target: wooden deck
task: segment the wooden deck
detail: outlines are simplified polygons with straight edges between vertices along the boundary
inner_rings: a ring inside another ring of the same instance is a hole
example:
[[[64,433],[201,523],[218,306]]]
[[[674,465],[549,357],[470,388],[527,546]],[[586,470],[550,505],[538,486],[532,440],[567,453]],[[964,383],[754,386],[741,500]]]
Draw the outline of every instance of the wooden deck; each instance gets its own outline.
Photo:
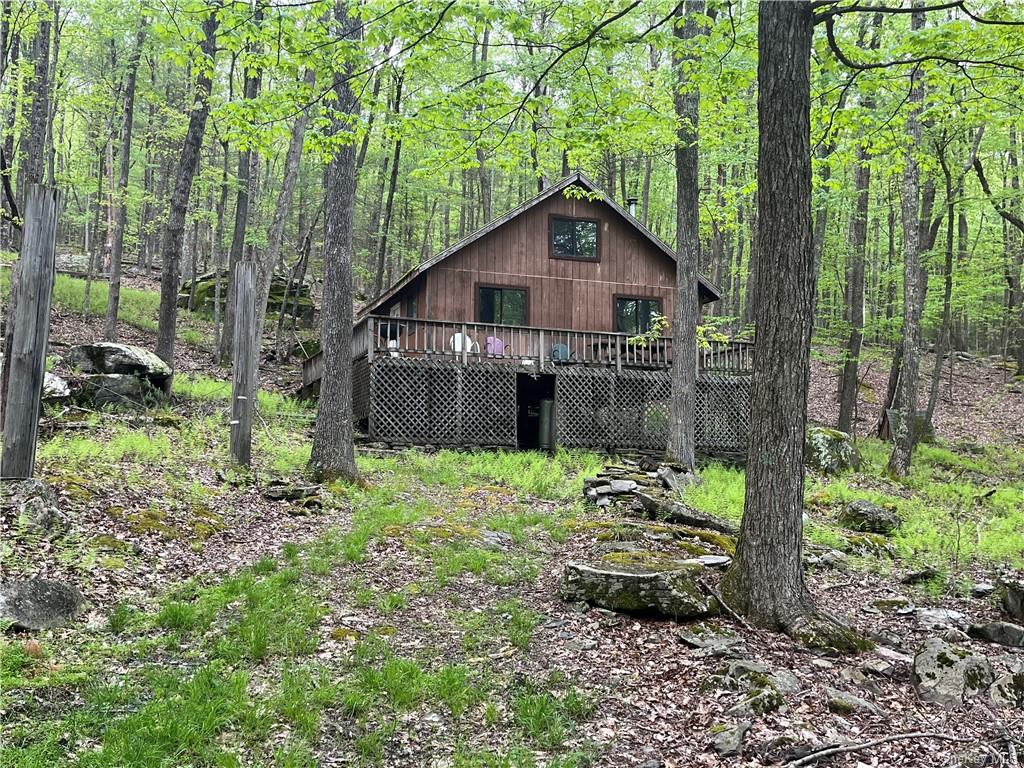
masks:
[[[643,343],[631,342],[628,334],[429,320],[414,318],[371,315],[358,322],[353,331],[353,360],[364,358],[371,362],[378,357],[459,361],[466,366],[481,362],[513,364],[527,370],[538,370],[566,366],[584,366],[618,370],[633,369],[666,370],[672,365],[672,338],[662,337]],[[714,343],[698,349],[698,368],[701,372],[728,375],[746,375],[753,371],[754,346],[749,342]],[[307,386],[321,377],[322,363],[319,353],[303,362],[303,383]]]

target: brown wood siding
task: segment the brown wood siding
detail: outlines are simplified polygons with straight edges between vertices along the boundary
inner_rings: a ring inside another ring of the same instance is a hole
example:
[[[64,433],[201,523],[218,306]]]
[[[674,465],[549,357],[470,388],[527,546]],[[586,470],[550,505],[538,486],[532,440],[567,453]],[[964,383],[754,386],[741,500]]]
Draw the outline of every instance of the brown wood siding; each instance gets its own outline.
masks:
[[[417,292],[417,308],[421,318],[472,322],[478,319],[478,299],[474,286],[481,284],[528,288],[530,326],[600,331],[614,330],[613,298],[620,295],[661,299],[664,314],[671,316],[675,274],[674,263],[602,201],[570,200],[558,193],[454,254],[429,271],[408,290]],[[600,219],[599,262],[550,258],[549,215]]]

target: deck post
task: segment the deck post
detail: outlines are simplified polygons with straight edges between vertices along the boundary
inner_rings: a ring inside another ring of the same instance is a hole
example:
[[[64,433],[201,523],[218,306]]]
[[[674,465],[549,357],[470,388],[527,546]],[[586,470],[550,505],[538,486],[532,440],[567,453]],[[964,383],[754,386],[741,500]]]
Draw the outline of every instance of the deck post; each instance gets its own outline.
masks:
[[[616,351],[616,366],[617,372],[621,373],[622,369],[622,348],[625,343],[625,336],[617,337],[618,339],[615,345]]]
[[[543,369],[544,365],[545,336],[544,330],[540,328],[539,335],[539,359],[538,370]]]
[[[55,272],[55,251],[58,199],[56,190],[35,184],[30,187],[27,200],[20,262],[15,267],[19,275],[11,280],[15,290],[11,354],[3,364],[10,370],[7,387],[1,475],[5,480],[29,478],[34,475],[37,434],[45,370],[50,311]]]
[[[366,342],[367,346],[367,354],[368,364],[373,362],[376,342],[375,323],[375,319],[371,316],[367,318],[367,338]]]
[[[255,377],[259,342],[262,336],[256,329],[255,262],[243,261],[235,265],[234,284],[234,301],[236,317],[233,342],[234,357],[233,366],[232,408],[230,438],[230,451],[233,461],[240,465],[248,467],[251,462],[251,438],[256,395]]]
[[[468,364],[468,348],[469,346],[467,332],[467,327],[465,323],[462,323],[461,328],[461,342],[460,346],[461,348],[462,364],[464,365]]]

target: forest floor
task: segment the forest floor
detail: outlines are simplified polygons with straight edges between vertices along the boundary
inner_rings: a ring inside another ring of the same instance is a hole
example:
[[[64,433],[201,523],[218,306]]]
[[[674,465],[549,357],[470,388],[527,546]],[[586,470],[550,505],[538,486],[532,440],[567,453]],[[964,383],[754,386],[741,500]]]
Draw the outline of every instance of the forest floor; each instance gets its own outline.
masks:
[[[62,409],[48,411],[39,452],[40,474],[58,490],[63,521],[55,535],[42,535],[5,511],[0,523],[2,577],[36,574],[76,583],[90,602],[84,618],[71,627],[0,638],[0,764],[7,766],[420,766],[462,768],[780,765],[794,746],[860,742],[904,732],[939,733],[838,756],[829,765],[948,766],[981,749],[1007,754],[1005,734],[1024,734],[1024,711],[991,709],[981,697],[959,711],[920,702],[910,684],[909,659],[926,637],[960,630],[933,624],[996,620],[995,599],[970,597],[971,586],[1024,566],[1024,442],[1020,399],[998,376],[957,365],[954,383],[973,378],[982,390],[940,405],[939,444],[920,446],[911,476],[899,482],[884,477],[886,445],[862,439],[863,467],[838,479],[809,475],[806,500],[808,543],[844,552],[836,567],[810,567],[808,585],[819,604],[884,643],[857,658],[819,657],[776,633],[740,627],[726,617],[706,620],[700,630],[738,641],[728,652],[791,676],[781,708],[754,718],[742,757],[720,757],[708,747],[717,732],[741,718],[727,713],[743,696],[716,684],[722,654],[683,642],[697,628],[651,617],[617,614],[563,601],[557,591],[564,563],[591,558],[621,539],[646,536],[625,507],[599,510],[582,501],[582,480],[605,465],[596,454],[364,452],[358,457],[363,482],[319,488],[314,505],[266,498],[272,481],[300,482],[309,454],[313,409],[281,394],[291,373],[283,368],[261,398],[252,474],[229,468],[226,383],[220,371],[211,372],[201,341],[184,349],[171,403],[147,412],[99,413]],[[743,469],[712,463],[702,467],[703,484],[687,491],[683,503],[735,523],[743,510]],[[836,522],[843,503],[862,497],[896,509],[904,522],[890,539],[851,534]],[[99,325],[58,304],[53,347],[98,338]],[[957,642],[987,655],[999,672],[1024,664],[1024,653],[963,638]],[[828,364],[815,363],[813,413],[824,413],[832,386]],[[830,702],[830,687],[868,699],[871,708],[851,712]],[[851,671],[869,661],[890,665],[865,691]],[[152,347],[152,330],[132,327],[125,340]],[[916,586],[901,584],[901,576],[929,567],[935,570]],[[962,620],[928,610],[939,607],[960,612]],[[187,327],[206,333],[200,319],[186,318]],[[972,416],[955,421],[971,399]],[[708,551],[730,546],[721,538]]]

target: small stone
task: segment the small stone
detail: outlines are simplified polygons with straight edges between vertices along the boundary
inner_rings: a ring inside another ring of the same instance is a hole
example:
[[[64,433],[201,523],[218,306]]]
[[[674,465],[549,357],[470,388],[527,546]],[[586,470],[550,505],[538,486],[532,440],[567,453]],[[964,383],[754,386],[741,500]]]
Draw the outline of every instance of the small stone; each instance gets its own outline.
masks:
[[[917,608],[915,612],[918,620],[923,626],[931,628],[937,628],[956,627],[964,623],[966,616],[962,613],[951,609],[939,608]]]
[[[930,567],[911,572],[902,577],[901,583],[909,585],[913,585],[929,581],[937,577],[939,573],[937,569]]]
[[[609,484],[604,484],[595,487],[594,490],[597,494],[603,496],[612,493],[612,488]]]
[[[790,670],[780,669],[770,673],[769,678],[776,689],[785,694],[794,694],[799,692],[802,687],[798,678]]]
[[[284,481],[276,480],[271,482],[263,489],[263,496],[270,500],[287,500],[292,501],[305,499],[311,497],[317,496],[320,490],[320,486],[295,483],[289,483]]]
[[[595,503],[597,507],[605,507],[609,506],[611,502],[608,496],[603,495],[598,497]]]
[[[989,697],[994,705],[1001,707],[1024,709],[1024,672],[1008,673],[1002,675],[995,680],[989,690]]]
[[[895,667],[891,662],[881,658],[872,658],[864,661],[858,666],[858,670],[867,675],[878,677],[891,677],[895,671]],[[911,659],[907,658],[908,662]]]
[[[997,621],[984,624],[972,624],[967,631],[968,636],[972,638],[1015,648],[1024,648],[1024,627],[1007,622]]]
[[[838,570],[845,570],[848,566],[849,559],[846,554],[838,550],[833,549],[826,552],[819,557],[816,565],[823,568],[828,568]]]
[[[42,399],[48,401],[54,401],[63,399],[70,396],[70,389],[68,383],[61,377],[47,371],[44,375],[44,380],[42,392]]]
[[[912,603],[907,597],[898,597],[896,598],[888,598],[876,600],[872,602],[872,606],[882,613],[900,613],[902,609],[912,609]],[[904,612],[910,612],[909,610]]]
[[[705,555],[683,560],[680,562],[685,565],[697,565],[705,567],[709,567],[723,569],[727,568],[732,561],[732,557],[717,555]]]
[[[731,727],[724,727],[716,732],[712,741],[712,747],[719,756],[726,757],[737,756],[741,754],[744,740],[752,724],[748,720]]]
[[[610,493],[618,495],[629,493],[637,489],[638,485],[634,480],[626,480],[616,479],[611,481],[610,486]]]
[[[846,505],[839,516],[839,523],[849,530],[887,535],[893,532],[900,525],[901,521],[895,511],[864,500],[856,500]]]
[[[0,585],[0,620],[8,622],[16,629],[33,631],[61,626],[76,617],[84,604],[84,598],[76,587],[47,579],[31,578],[23,580],[11,581]]]
[[[996,591],[995,585],[989,582],[976,582],[971,589],[971,596],[978,599],[982,599],[988,597]]]
[[[826,687],[827,706],[830,711],[837,714],[852,714],[858,712],[864,712],[874,714],[881,714],[876,706],[867,700],[852,694],[830,687]]]
[[[911,681],[922,701],[936,703],[948,708],[962,706],[966,700],[987,690],[994,680],[994,674],[990,664],[984,656],[934,637],[926,640],[914,656]]]
[[[485,548],[497,551],[506,552],[512,549],[514,545],[514,540],[510,534],[501,531],[483,530],[479,532],[479,541]]]
[[[703,624],[696,624],[680,630],[677,635],[681,642],[692,648],[699,649],[724,649],[733,647],[741,643],[741,638],[734,634]]]
[[[834,668],[835,665],[831,662],[825,659],[819,658],[815,658],[810,660],[810,664],[816,668],[825,670]]]
[[[30,478],[18,481],[5,481],[0,484],[0,509],[33,533],[45,536],[59,535],[67,527],[67,522],[60,509],[58,496],[52,487],[43,481]]]
[[[768,685],[762,689],[752,693],[728,709],[725,714],[731,717],[739,717],[750,718],[762,715],[778,710],[784,706],[784,700],[780,692],[772,686]]]
[[[845,681],[876,695],[880,694],[880,689],[876,682],[859,667],[846,667],[840,673],[840,678]]]

